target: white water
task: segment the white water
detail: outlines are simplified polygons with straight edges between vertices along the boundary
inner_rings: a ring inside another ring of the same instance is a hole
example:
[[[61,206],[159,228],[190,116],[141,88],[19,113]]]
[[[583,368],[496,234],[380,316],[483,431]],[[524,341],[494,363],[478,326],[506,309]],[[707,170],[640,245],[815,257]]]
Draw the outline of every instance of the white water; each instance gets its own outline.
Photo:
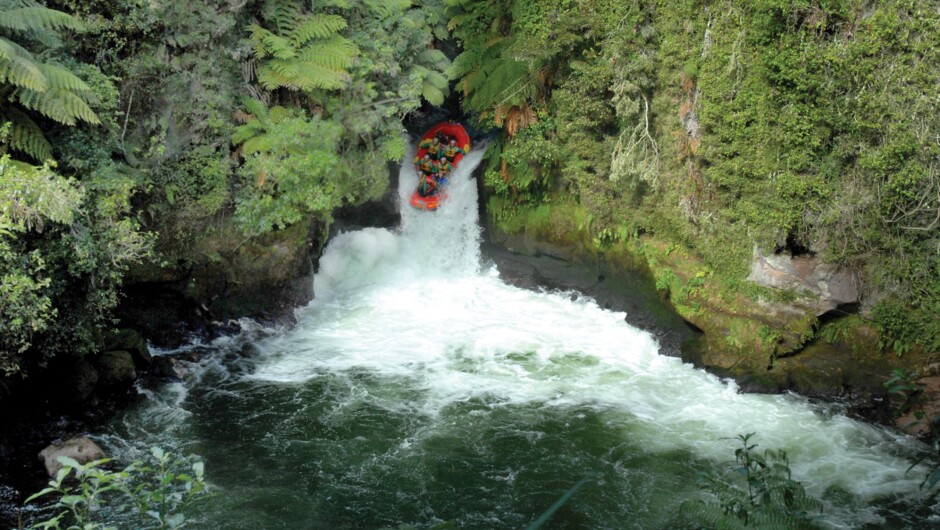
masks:
[[[704,459],[729,460],[738,442],[726,438],[754,431],[761,447],[787,449],[795,475],[816,495],[836,485],[864,499],[917,490],[916,476],[904,476],[908,463],[895,454],[901,439],[841,415],[826,415],[797,397],[740,394],[734,386],[672,358],[660,356],[653,337],[624,323],[624,314],[602,310],[589,299],[572,299],[568,293],[534,293],[503,284],[493,269],[481,270],[476,187],[469,174],[483,153],[475,150],[452,181],[447,202],[435,213],[403,207],[401,233],[375,228],[339,235],[329,244],[314,282],[317,299],[301,311],[297,328],[267,342],[252,378],[285,383],[356,371],[408,379],[411,398],[404,400],[397,394],[363,396],[382,406],[433,416],[449,405],[479,398],[502,404],[537,404],[544,407],[588,406],[616,411],[633,418],[647,437],[642,444],[651,451],[685,449]],[[402,170],[400,194],[405,205],[416,180],[412,168]]]
[[[650,454],[688,453],[696,460],[728,462],[739,444],[733,436],[753,432],[760,447],[787,450],[795,477],[815,496],[838,489],[854,496],[853,507],[827,506],[827,526],[852,527],[881,520],[865,503],[891,495],[913,495],[919,486],[918,474],[904,475],[909,463],[900,454],[912,443],[879,429],[820,409],[797,397],[740,394],[735,386],[674,359],[660,356],[655,339],[625,323],[623,314],[604,310],[591,301],[568,293],[538,293],[511,287],[500,281],[495,270],[481,266],[476,185],[469,175],[484,153],[478,148],[465,159],[448,188],[449,198],[436,213],[415,210],[406,205],[417,179],[412,168],[401,170],[402,225],[399,231],[368,229],[336,236],[327,248],[314,281],[316,300],[298,311],[299,323],[295,328],[260,340],[249,369],[237,376],[243,383],[302,387],[318,380],[345,381],[349,391],[336,403],[332,413],[340,417],[363,405],[386,411],[390,416],[423,418],[422,426],[405,436],[386,459],[419,446],[439,433],[454,429],[453,407],[483,403],[468,415],[507,409],[572,411],[566,425],[575,428],[586,410],[599,412],[610,430]],[[166,413],[172,422],[186,422],[186,418],[172,412],[179,404],[179,393],[174,393]],[[357,381],[364,373],[378,384],[364,385]],[[513,482],[517,469],[507,471],[505,480]],[[623,476],[642,471],[624,469]],[[545,433],[526,433],[537,439]]]

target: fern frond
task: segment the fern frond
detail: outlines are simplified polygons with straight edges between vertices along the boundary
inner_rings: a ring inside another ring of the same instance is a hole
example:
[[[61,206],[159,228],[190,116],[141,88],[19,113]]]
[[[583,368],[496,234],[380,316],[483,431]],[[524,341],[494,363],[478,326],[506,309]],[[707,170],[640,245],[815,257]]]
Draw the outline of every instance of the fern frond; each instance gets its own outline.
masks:
[[[250,26],[251,31],[252,49],[255,57],[261,59],[271,56],[281,59],[290,59],[296,56],[296,49],[290,39],[276,34],[266,29],[256,25]]]
[[[17,55],[17,51],[16,48],[11,41],[0,37],[0,62],[7,61],[11,60],[13,56]]]
[[[262,11],[262,15],[265,20],[273,22],[274,26],[278,33],[284,34],[294,27],[302,17],[302,3],[297,0],[267,0],[264,5]]]
[[[272,150],[273,146],[271,136],[264,134],[262,134],[249,139],[245,141],[242,146],[243,151],[245,154],[266,153]]]
[[[438,106],[443,104],[446,98],[445,93],[433,85],[427,82],[425,82],[422,87],[422,95],[431,105]]]
[[[264,64],[258,67],[258,82],[267,90],[274,90],[282,86],[294,90],[299,89],[294,80],[297,75],[297,71],[295,67],[296,63],[292,61],[288,62],[277,60],[271,60]]]
[[[395,16],[399,16],[412,5],[411,0],[362,0],[362,2],[370,13],[378,18],[387,18]]]
[[[279,123],[292,117],[293,113],[292,109],[278,105],[270,108],[267,121],[269,125],[276,125]]]
[[[720,506],[707,503],[700,501],[686,501],[681,504],[679,510],[680,515],[688,521],[695,523],[705,528],[742,529],[747,528],[744,524],[732,515],[727,514]]]
[[[0,115],[0,120],[11,124],[7,143],[11,149],[24,153],[39,161],[44,161],[52,158],[52,146],[46,139],[42,131],[29,116],[15,108],[7,108]]]
[[[68,125],[75,125],[79,120],[94,124],[99,124],[100,120],[94,112],[83,99],[71,91],[57,88],[40,92],[29,90],[18,90],[15,94],[16,100],[26,108],[37,112],[60,123]]]
[[[40,69],[37,63],[30,58],[19,55],[15,55],[8,61],[0,61],[0,81],[30,90],[39,91],[44,91],[47,87],[47,80]]]
[[[349,81],[349,74],[343,70],[327,68],[313,63],[301,63],[294,61],[289,62],[276,60],[272,60],[258,69],[259,82],[268,90],[273,90],[281,86],[293,90],[306,90],[320,89],[333,90],[345,87]]]
[[[303,63],[295,80],[295,82],[300,90],[307,91],[317,89],[332,90],[341,89],[347,86],[350,80],[349,74],[345,71],[327,68],[311,63]]]
[[[753,529],[768,530],[792,530],[796,528],[803,528],[809,525],[800,525],[801,521],[797,518],[784,512],[773,510],[775,511],[760,511],[750,514],[748,520],[748,527]]]
[[[459,27],[469,15],[466,13],[461,13],[453,16],[450,19],[447,26],[448,30],[453,31]]]
[[[312,40],[325,39],[335,35],[347,27],[347,23],[345,19],[338,15],[317,14],[306,17],[295,27],[287,33],[295,46],[300,47]]]
[[[434,71],[430,71],[427,77],[427,82],[439,90],[444,91],[449,87],[449,82],[447,78],[442,74],[438,72]]]
[[[340,36],[331,37],[333,38],[315,42],[310,44],[301,51],[299,58],[302,62],[314,64],[327,68],[339,70],[349,68],[360,52],[358,48],[352,41]]]
[[[258,135],[264,133],[265,129],[256,118],[240,126],[236,127],[232,135],[231,141],[235,145],[241,144]]]
[[[433,67],[437,69],[442,70],[449,66],[449,62],[445,54],[441,50],[430,48],[422,50],[418,55],[417,60],[418,63]]]
[[[31,6],[8,9],[0,11],[0,27],[10,31],[39,34],[53,32],[64,29],[79,31],[85,29],[80,20],[66,13],[45,7],[33,2]]]
[[[446,73],[452,79],[456,79],[464,76],[476,70],[483,62],[483,56],[475,50],[467,50],[458,55],[451,64]]]
[[[245,98],[242,102],[249,114],[253,115],[256,119],[263,120],[268,116],[268,108],[263,101],[254,98]]]
[[[47,81],[47,87],[50,89],[61,89],[71,91],[91,91],[90,87],[82,80],[67,69],[57,65],[48,63],[38,63],[38,67]]]

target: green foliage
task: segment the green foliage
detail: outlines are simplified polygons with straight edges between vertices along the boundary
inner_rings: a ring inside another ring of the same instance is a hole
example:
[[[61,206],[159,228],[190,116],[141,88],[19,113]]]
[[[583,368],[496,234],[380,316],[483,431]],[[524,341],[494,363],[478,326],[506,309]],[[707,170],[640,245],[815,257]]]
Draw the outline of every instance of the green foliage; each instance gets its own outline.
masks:
[[[233,142],[241,142],[246,161],[238,172],[243,181],[236,199],[236,217],[245,233],[251,235],[261,234],[277,227],[286,227],[312,215],[327,219],[344,198],[339,177],[340,158],[336,154],[341,128],[336,124],[316,118],[305,117],[302,112],[276,106],[269,110],[258,100],[250,100],[246,106],[255,113],[234,133]]]
[[[291,90],[338,89],[345,87],[351,80],[347,70],[360,51],[350,40],[338,34],[348,26],[346,20],[339,15],[320,13],[311,14],[303,12],[302,3],[295,0],[266,0],[261,16],[270,24],[271,30],[256,24],[250,26],[253,55],[260,61],[257,73],[259,83],[268,91],[283,87]]]
[[[0,158],[0,266],[0,368],[6,376],[21,371],[22,356],[32,345],[35,336],[48,328],[56,316],[49,290],[52,281],[47,270],[46,258],[40,250],[28,248],[24,240],[30,233],[41,233],[48,224],[61,223],[70,224],[79,213],[84,194],[74,181],[68,181],[57,176],[48,167],[34,168],[14,163],[7,154]]]
[[[921,320],[923,312],[897,299],[881,299],[872,310],[872,315],[879,333],[878,347],[882,350],[892,351],[899,357],[910,351],[913,345],[920,344],[932,350],[940,349],[940,330],[936,326],[924,325],[925,321]],[[936,305],[933,310],[940,309],[940,305]]]
[[[708,492],[714,498],[708,501],[698,500],[683,502],[680,507],[680,514],[687,520],[703,528],[732,529],[805,529],[818,528],[813,522],[812,512],[822,512],[822,502],[807,495],[802,485],[791,478],[787,456],[782,450],[766,450],[762,455],[755,450],[758,445],[749,443],[754,433],[737,436],[743,445],[735,451],[736,464],[729,473],[704,475],[701,480],[702,489]]]
[[[131,510],[131,520],[121,522],[136,528],[173,529],[185,527],[187,521],[183,512],[187,507],[209,494],[205,480],[203,463],[194,456],[178,457],[164,451],[158,447],[152,447],[148,461],[135,461],[119,472],[106,469],[110,459],[96,460],[83,465],[68,457],[60,456],[59,461],[63,466],[47,487],[27,499],[26,504],[50,495],[56,496],[56,502],[49,509],[58,513],[49,519],[33,524],[30,528],[48,530],[66,528],[80,528],[85,530],[118,528],[110,524],[119,512]]]
[[[0,122],[10,122],[11,127],[3,145],[37,160],[43,161],[52,158],[52,149],[41,128],[34,120],[33,112],[62,124],[74,125],[79,121],[96,124],[101,121],[88,104],[90,87],[68,69],[48,60],[40,60],[27,49],[27,45],[54,47],[60,44],[58,32],[65,29],[78,30],[83,28],[78,20],[65,13],[48,8],[32,0],[3,0],[0,4],[0,98],[5,104],[0,111]]]
[[[753,246],[768,250],[809,249],[824,260],[858,270],[864,297],[900,308],[910,322],[920,322],[925,331],[916,335],[885,309],[872,314],[886,336],[886,347],[936,349],[940,344],[940,265],[936,233],[940,226],[940,144],[932,140],[940,128],[940,116],[935,111],[935,81],[940,72],[939,14],[924,5],[895,0],[872,6],[858,0],[841,0],[823,3],[760,1],[745,5],[727,0],[716,2],[537,2],[530,0],[447,0],[450,25],[464,47],[450,71],[464,91],[464,108],[478,113],[483,121],[506,128],[501,153],[515,153],[512,162],[492,156],[485,174],[492,216],[502,223],[524,204],[536,205],[557,194],[571,194],[594,218],[597,232],[641,229],[688,248],[716,272],[714,285],[744,291]],[[534,149],[520,131],[546,119],[552,123],[540,135],[552,149]],[[533,183],[533,167],[542,180],[537,192],[520,198],[519,183]]]
[[[378,198],[387,185],[387,161],[397,162],[404,158],[408,146],[402,134],[401,118],[421,106],[422,98],[433,104],[443,103],[449,84],[443,73],[450,63],[442,52],[431,47],[434,37],[428,20],[440,20],[444,8],[439,2],[427,1],[415,9],[410,2],[335,2],[305,12],[298,2],[270,1],[264,4],[262,25],[251,26],[255,57],[259,60],[258,79],[263,89],[289,88],[300,94],[272,94],[277,102],[268,109],[270,95],[249,103],[248,115],[253,117],[237,130],[232,141],[243,144],[242,151],[247,156],[245,165],[238,170],[242,183],[236,202],[237,216],[247,233],[257,234],[313,216],[329,220],[331,210],[345,201],[355,202]],[[314,109],[306,124],[302,122],[307,113],[300,109]],[[300,134],[300,139],[289,138],[284,129]],[[283,126],[269,127],[264,121],[283,122]],[[332,74],[325,74],[322,68],[332,68]],[[255,186],[244,185],[253,179]]]
[[[152,240],[138,232],[136,223],[126,216],[133,184],[115,177],[91,182],[86,186],[55,174],[48,166],[37,168],[12,161],[7,154],[0,158],[0,282],[0,359],[0,368],[6,376],[23,373],[61,351],[81,354],[94,350],[102,332],[110,324],[110,312],[117,303],[118,289],[127,266],[147,255]]]
[[[902,427],[922,433],[929,442],[934,452],[930,467],[926,473],[920,485],[921,489],[927,493],[926,501],[931,504],[940,494],[940,466],[937,459],[940,454],[940,415],[928,415],[928,410],[933,410],[930,399],[924,395],[925,385],[920,382],[921,375],[915,371],[906,371],[902,369],[894,369],[890,377],[884,383],[884,387],[898,398],[895,413],[900,416],[913,416],[913,421]],[[908,472],[928,460],[926,456],[913,462],[909,468]]]
[[[526,41],[524,34],[517,32],[519,25],[514,19],[536,20],[545,13],[537,2],[509,2],[501,0],[446,0],[447,14],[450,18],[448,26],[462,42],[464,50],[457,56],[448,72],[449,77],[457,79],[464,95],[462,103],[465,109],[480,113],[481,119],[491,120],[496,126],[505,126],[511,135],[537,121],[536,114],[538,106],[543,103],[550,74],[549,57],[542,56],[539,49]]]

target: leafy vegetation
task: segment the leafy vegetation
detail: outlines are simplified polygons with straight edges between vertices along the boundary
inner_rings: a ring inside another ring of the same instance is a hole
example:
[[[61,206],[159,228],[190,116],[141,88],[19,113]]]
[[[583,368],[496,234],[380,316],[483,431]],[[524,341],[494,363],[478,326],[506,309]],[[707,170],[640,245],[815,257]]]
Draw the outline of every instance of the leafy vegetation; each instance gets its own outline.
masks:
[[[136,280],[184,277],[197,266],[218,262],[251,246],[230,239],[234,225],[244,238],[277,237],[279,232],[296,225],[325,226],[337,206],[379,198],[388,186],[388,163],[402,160],[407,148],[401,120],[427,102],[440,105],[449,91],[445,71],[451,63],[435,44],[448,36],[442,0],[338,0],[319,2],[292,0],[181,2],[147,2],[139,0],[51,0],[44,6],[31,0],[0,1],[0,94],[5,102],[0,122],[9,123],[3,142],[0,249],[3,289],[0,361],[5,375],[27,374],[59,354],[94,355],[112,323],[121,285],[129,273]],[[44,169],[29,169],[36,161],[57,160]],[[16,194],[27,188],[41,194],[25,199]]]
[[[701,500],[685,501],[679,509],[683,517],[703,528],[736,529],[808,529],[817,527],[813,522],[813,514],[822,512],[822,504],[818,499],[808,496],[800,483],[792,479],[786,454],[781,450],[767,450],[762,454],[756,451],[757,445],[749,443],[754,433],[738,436],[742,446],[735,451],[736,466],[728,473],[704,475],[702,479],[702,488],[715,498],[707,501]]]
[[[135,222],[127,217],[129,190],[116,178],[107,189],[85,187],[75,180],[63,178],[46,166],[39,168],[14,162],[7,154],[0,158],[0,304],[0,369],[6,376],[24,372],[58,353],[82,354],[94,350],[108,326],[110,310],[117,304],[118,289],[128,265],[146,255],[150,246],[149,238],[137,231]]]
[[[258,97],[246,103],[245,124],[234,133],[233,143],[251,142],[241,146],[246,162],[237,173],[241,178],[236,217],[245,233],[259,235],[278,227],[283,228],[311,216],[329,221],[333,209],[344,201],[355,202],[378,198],[387,186],[387,163],[403,159],[407,145],[401,134],[401,118],[419,107],[423,97],[433,104],[442,104],[448,84],[442,73],[449,63],[443,53],[430,47],[433,28],[422,18],[426,15],[409,2],[336,2],[311,11],[295,0],[269,0],[262,5],[262,24],[250,25],[254,58],[257,62],[257,81],[265,92],[255,91]],[[259,136],[249,131],[266,126],[266,133]],[[279,102],[268,111],[260,107],[270,102]],[[282,123],[263,125],[267,118]],[[257,149],[259,143],[267,143],[265,150]]]
[[[47,487],[28,498],[27,503],[49,496],[55,496],[55,503],[46,509],[57,513],[52,517],[30,525],[31,529],[56,530],[63,528],[78,528],[89,530],[118,528],[102,521],[121,520],[126,527],[147,528],[165,530],[185,527],[187,520],[183,512],[189,505],[207,496],[209,492],[204,475],[204,463],[192,456],[179,457],[153,446],[147,461],[135,461],[120,471],[107,470],[110,459],[96,460],[83,465],[71,458],[61,456],[57,458],[63,466]]]
[[[97,124],[100,120],[88,104],[91,88],[67,68],[53,61],[41,60],[36,52],[32,52],[26,47],[53,48],[61,45],[59,30],[82,30],[82,24],[69,14],[46,7],[32,0],[3,0],[0,4],[0,99],[4,104],[0,112],[0,123],[10,123],[9,131],[0,146],[20,152],[41,162],[52,158],[52,148],[35,119],[35,113],[64,125],[74,125],[79,121]]]
[[[933,456],[934,460],[932,467],[925,475],[921,484],[921,489],[927,493],[927,502],[933,502],[940,493],[940,468],[936,459],[940,454],[940,417],[930,399],[925,396],[926,385],[921,381],[922,377],[919,372],[896,369],[884,384],[885,388],[896,398],[896,406],[895,413],[906,421],[900,428],[913,432],[919,433],[930,445],[934,452]],[[927,460],[927,456],[912,463],[908,472]]]
[[[933,110],[938,58],[937,10],[899,0],[872,4],[857,0],[741,3],[726,1],[567,2],[448,0],[449,23],[464,46],[450,72],[464,92],[463,106],[485,124],[503,129],[486,171],[490,215],[504,229],[518,229],[532,208],[573,200],[592,217],[590,238],[601,250],[612,241],[610,234],[646,234],[691,250],[716,272],[713,285],[742,293],[754,246],[768,251],[809,253],[857,271],[866,305],[880,332],[884,348],[900,354],[914,347],[928,351],[940,348],[940,276],[937,233],[940,228],[940,148],[934,139],[940,123]]]

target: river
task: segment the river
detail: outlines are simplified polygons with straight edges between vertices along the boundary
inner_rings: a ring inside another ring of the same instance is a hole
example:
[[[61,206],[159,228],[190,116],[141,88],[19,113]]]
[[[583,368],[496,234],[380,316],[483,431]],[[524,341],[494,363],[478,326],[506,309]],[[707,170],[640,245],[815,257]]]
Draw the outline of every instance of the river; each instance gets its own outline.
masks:
[[[592,300],[569,293],[531,291],[509,286],[481,258],[476,186],[470,174],[483,154],[474,150],[451,180],[448,200],[438,212],[416,211],[406,204],[417,177],[409,167],[401,173],[402,223],[397,231],[373,228],[338,235],[327,247],[314,280],[316,299],[297,311],[298,324],[290,329],[267,329],[245,320],[241,334],[187,347],[202,353],[186,364],[183,380],[146,391],[147,398],[115,419],[99,439],[122,460],[141,456],[150,445],[202,456],[215,495],[195,509],[193,527],[235,529],[374,529],[409,524],[422,529],[441,522],[474,529],[524,529],[582,478],[591,478],[550,520],[545,528],[588,529],[676,529],[678,504],[701,494],[695,479],[703,471],[727,468],[739,443],[734,436],[751,432],[761,448],[786,449],[795,478],[826,502],[821,524],[831,528],[916,528],[918,523],[908,500],[917,498],[920,474],[905,474],[910,458],[924,449],[910,440],[846,417],[836,405],[813,404],[797,396],[740,394],[735,385],[659,353],[654,337],[625,323],[624,314],[600,309]]]

